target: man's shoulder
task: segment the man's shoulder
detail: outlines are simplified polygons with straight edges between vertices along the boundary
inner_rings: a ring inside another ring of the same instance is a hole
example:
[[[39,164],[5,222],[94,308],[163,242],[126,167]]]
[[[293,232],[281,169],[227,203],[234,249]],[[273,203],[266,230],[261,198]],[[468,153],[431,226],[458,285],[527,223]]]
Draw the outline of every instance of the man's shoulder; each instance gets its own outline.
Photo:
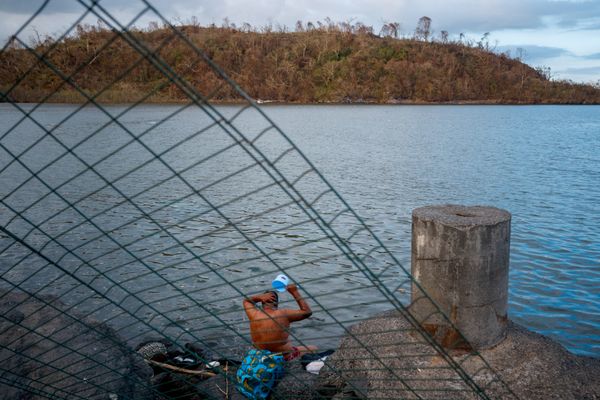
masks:
[[[294,314],[298,312],[298,310],[290,309],[280,309],[278,310],[277,310],[279,318],[280,317],[287,317]]]
[[[248,313],[250,317],[258,319],[261,318],[274,318],[280,315],[277,313],[281,310],[266,310],[262,308],[258,307],[252,307],[254,308],[248,310]]]

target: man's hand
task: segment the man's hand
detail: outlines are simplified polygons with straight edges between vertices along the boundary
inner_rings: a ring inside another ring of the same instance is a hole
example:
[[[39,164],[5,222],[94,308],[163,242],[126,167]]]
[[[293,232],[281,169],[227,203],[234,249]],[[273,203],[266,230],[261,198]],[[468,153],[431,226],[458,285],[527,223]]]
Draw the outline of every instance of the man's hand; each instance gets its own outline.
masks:
[[[263,302],[261,303],[268,302],[274,302],[276,299],[274,294],[272,293],[262,293],[249,297],[250,301],[254,303],[258,303]]]
[[[274,293],[270,292],[268,293],[264,293],[261,295],[257,297],[259,297],[259,301],[263,302],[275,302],[276,300],[276,296]]]
[[[256,295],[252,296],[243,300],[243,306],[246,312],[250,318],[250,314],[256,311],[256,304],[260,303],[271,302],[275,302],[276,300],[275,294],[271,293],[263,293]]]
[[[291,283],[287,285],[287,291],[291,293],[296,292],[298,292],[297,284]]]

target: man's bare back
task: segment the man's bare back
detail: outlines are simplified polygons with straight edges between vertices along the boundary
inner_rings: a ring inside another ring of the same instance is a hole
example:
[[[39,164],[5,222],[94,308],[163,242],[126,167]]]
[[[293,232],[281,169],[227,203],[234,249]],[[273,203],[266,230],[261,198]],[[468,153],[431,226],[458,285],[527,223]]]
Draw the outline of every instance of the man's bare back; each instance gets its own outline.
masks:
[[[244,299],[243,305],[250,322],[250,330],[253,343],[256,348],[276,352],[282,352],[287,354],[296,353],[303,353],[316,350],[316,346],[292,346],[289,337],[289,327],[292,322],[304,320],[312,315],[312,311],[306,302],[301,296],[296,285],[290,284],[287,288],[288,292],[292,295],[299,305],[300,309],[296,310],[288,309],[278,309],[278,300],[275,292],[269,292],[254,296],[248,299]],[[256,306],[257,303],[262,303],[262,309]]]

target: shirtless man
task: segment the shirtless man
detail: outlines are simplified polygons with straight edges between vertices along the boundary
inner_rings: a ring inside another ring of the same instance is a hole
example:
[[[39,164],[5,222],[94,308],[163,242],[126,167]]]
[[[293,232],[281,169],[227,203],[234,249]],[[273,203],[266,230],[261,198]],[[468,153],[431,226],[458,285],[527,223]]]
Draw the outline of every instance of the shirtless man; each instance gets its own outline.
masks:
[[[307,352],[315,351],[317,346],[292,346],[289,339],[289,327],[292,322],[304,320],[312,315],[312,311],[306,302],[301,296],[295,284],[289,284],[287,287],[288,292],[294,297],[300,308],[299,310],[285,309],[278,309],[278,297],[277,292],[271,291],[258,295],[253,296],[248,299],[244,299],[243,304],[246,313],[250,321],[250,328],[252,340],[254,345],[257,349],[266,350],[283,353],[286,361],[292,360]],[[262,309],[256,306],[257,303],[262,303]]]

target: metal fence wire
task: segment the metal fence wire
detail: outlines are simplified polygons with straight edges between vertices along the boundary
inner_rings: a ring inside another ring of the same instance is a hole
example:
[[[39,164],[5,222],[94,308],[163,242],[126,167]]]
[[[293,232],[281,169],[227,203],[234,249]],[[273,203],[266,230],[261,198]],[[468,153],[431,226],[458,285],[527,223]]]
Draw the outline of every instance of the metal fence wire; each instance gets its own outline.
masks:
[[[409,312],[410,289],[420,291],[421,301],[431,301],[410,274],[287,136],[227,74],[194,41],[203,31],[169,23],[149,1],[139,0],[137,16],[123,24],[102,1],[76,0],[82,14],[57,38],[33,41],[22,37],[53,5],[46,0],[4,46],[0,53],[0,258],[0,398],[130,399],[135,398],[235,398],[235,363],[251,345],[248,322],[242,308],[242,299],[268,288],[275,274],[284,273],[297,283],[313,310],[313,317],[293,328],[289,335],[295,343],[334,347],[343,342],[345,350],[332,354],[318,378],[292,366],[271,398],[330,398],[337,392],[318,389],[323,380],[343,382],[344,398],[444,399],[517,398],[476,350],[457,352],[440,346]],[[142,352],[161,347],[201,364],[196,374],[182,374],[154,366],[152,371],[137,350],[148,341]],[[117,47],[137,56],[129,61],[114,59],[112,74],[99,90],[91,91],[88,84],[99,58],[112,58]],[[130,90],[127,82],[141,75],[155,77],[135,102],[125,105],[105,105],[116,91]],[[92,17],[100,22],[83,57],[64,59],[75,39],[90,33],[81,25]],[[160,21],[158,46],[144,42],[135,23],[150,18]],[[161,107],[145,104],[166,91],[180,97],[181,103]],[[43,99],[35,103],[18,103],[29,92]],[[72,105],[51,105],[69,91]],[[218,105],[221,98],[237,98],[234,105]],[[168,63],[176,50],[184,62]],[[211,369],[203,365],[220,359],[220,365]]]

